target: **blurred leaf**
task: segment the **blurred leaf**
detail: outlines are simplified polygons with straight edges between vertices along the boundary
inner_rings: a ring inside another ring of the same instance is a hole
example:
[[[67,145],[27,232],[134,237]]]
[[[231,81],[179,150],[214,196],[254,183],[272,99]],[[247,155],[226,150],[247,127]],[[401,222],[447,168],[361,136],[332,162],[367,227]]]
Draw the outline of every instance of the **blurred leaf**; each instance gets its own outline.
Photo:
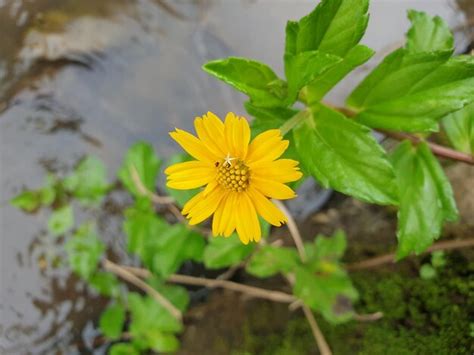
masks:
[[[97,265],[105,249],[104,245],[95,231],[95,227],[91,224],[83,224],[66,243],[65,248],[68,254],[69,262],[72,270],[84,279],[88,279],[93,274],[97,268]]]
[[[391,155],[391,159],[396,172],[400,194],[400,206],[398,216],[398,230],[397,235],[399,243],[397,254],[398,259],[404,257],[413,252],[420,253],[426,250],[440,235],[442,226],[445,221],[453,221],[459,218],[451,186],[440,165],[425,142],[421,142],[415,148],[410,141],[403,141]]]
[[[419,12],[414,10],[408,10],[408,17],[412,23],[412,26],[407,34],[407,43],[406,48],[413,53],[419,52],[442,51],[452,51],[454,46],[454,38],[447,24],[438,16],[432,17],[423,12]]]
[[[367,12],[368,8],[368,0],[323,0],[310,14],[302,18],[297,22],[289,21],[286,32],[287,33],[285,49],[286,53],[291,53],[295,54],[303,52],[315,50],[343,57],[359,42],[363,35],[367,26],[368,18]]]
[[[437,251],[434,251],[431,256],[431,262],[432,266],[436,268],[440,268],[446,265],[445,253],[441,250]]]
[[[438,275],[434,267],[429,264],[423,264],[420,269],[420,277],[425,280],[428,280],[433,279]]]
[[[179,207],[182,208],[185,204],[188,201],[196,194],[200,191],[199,189],[181,190],[168,188],[166,185],[165,187],[167,194],[175,199]],[[175,154],[167,161],[166,166],[168,167],[175,164],[191,160],[190,156],[186,154]]]
[[[349,277],[344,271],[340,270],[340,272],[327,275],[317,275],[302,267],[296,269],[296,277],[293,292],[298,297],[308,306],[313,310],[321,313],[325,319],[332,323],[338,323],[346,321],[352,317],[353,313],[351,303],[359,298],[357,291],[353,286]]]
[[[37,191],[32,190],[28,190],[21,193],[12,199],[10,200],[10,204],[15,207],[23,210],[27,212],[32,212],[39,208],[41,204],[41,194]]]
[[[54,236],[61,235],[68,231],[73,227],[74,223],[74,216],[72,207],[69,205],[60,208],[53,211],[51,215],[48,220],[48,229],[50,233]]]
[[[266,107],[276,107],[283,106],[283,100],[286,96],[286,92],[285,83],[274,73],[272,69],[263,63],[245,58],[229,57],[230,58],[215,60],[207,63],[202,67],[205,71],[230,85],[249,96],[252,102],[255,106]]]
[[[140,353],[132,344],[126,343],[117,343],[112,345],[109,349],[109,355],[140,355]]]
[[[55,176],[51,174],[48,174],[45,180],[45,184],[43,188],[39,190],[40,194],[41,204],[44,206],[49,206],[55,201],[57,193],[57,186],[58,182]]]
[[[117,297],[119,294],[119,287],[120,283],[115,275],[111,273],[101,271],[97,271],[89,277],[88,281],[89,285],[102,295],[110,297]]]
[[[292,272],[299,263],[299,257],[295,248],[276,247],[268,245],[263,246],[254,253],[246,266],[246,271],[250,274],[257,277],[264,278],[272,276],[278,273],[285,273]]]
[[[102,333],[108,338],[114,340],[119,339],[122,333],[123,328],[125,319],[125,311],[124,307],[120,304],[116,303],[117,304],[110,305],[101,315],[99,322],[99,328]]]
[[[106,169],[102,161],[95,157],[91,156],[87,156],[79,163],[71,175],[70,175],[63,180],[64,188],[80,201],[85,204],[98,204],[109,189],[109,185],[107,179]]]
[[[182,331],[182,324],[177,320],[165,309],[153,299],[148,296],[142,296],[133,292],[128,295],[128,301],[131,317],[130,332],[133,338],[137,338],[141,345],[152,348],[153,350],[162,352],[175,351],[179,346],[179,342],[171,333],[176,333]]]
[[[204,253],[204,263],[207,269],[218,269],[234,265],[244,260],[247,256],[251,254],[254,249],[256,244],[252,243],[245,245],[241,242],[237,235],[234,232],[229,238],[221,237],[214,237],[209,239],[209,242],[205,248]]]
[[[371,49],[363,45],[356,45],[348,52],[341,62],[337,63],[326,71],[307,86],[307,93],[306,91],[308,105],[310,105],[319,101],[340,81],[357,67],[368,61],[372,57],[375,52]]]
[[[469,104],[463,108],[447,116],[442,120],[442,124],[451,143],[457,150],[474,155],[474,104]]]
[[[161,161],[156,155],[154,149],[151,144],[144,142],[138,142],[131,146],[128,150],[121,168],[118,173],[118,176],[123,184],[131,194],[137,197],[143,196],[138,190],[133,179],[131,174],[132,168],[136,169],[138,176],[144,187],[145,187],[150,191],[155,191],[155,184]]]
[[[319,261],[324,260],[328,261],[337,262],[342,258],[346,249],[347,244],[345,232],[339,229],[332,237],[326,237],[322,235],[318,235],[315,239],[314,243],[309,245],[306,249],[310,259],[318,260]]]
[[[189,294],[186,288],[176,285],[164,284],[162,280],[156,277],[152,277],[148,280],[150,285],[154,288],[171,302],[178,309],[183,312],[187,309],[190,301]]]
[[[397,188],[392,166],[387,159],[384,150],[377,142],[367,127],[361,125],[337,112],[322,105],[316,105],[311,108],[304,123],[296,127],[293,131],[296,147],[300,159],[306,170],[312,174],[324,188],[330,187],[338,191],[370,203],[385,204],[397,204]]]

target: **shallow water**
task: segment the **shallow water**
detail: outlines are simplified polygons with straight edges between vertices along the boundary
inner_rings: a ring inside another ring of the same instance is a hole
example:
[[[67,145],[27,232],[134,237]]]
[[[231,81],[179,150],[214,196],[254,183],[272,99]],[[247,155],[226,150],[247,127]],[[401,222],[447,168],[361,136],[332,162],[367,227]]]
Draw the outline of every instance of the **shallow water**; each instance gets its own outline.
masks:
[[[221,115],[230,110],[243,114],[243,96],[204,73],[199,67],[208,60],[231,55],[247,56],[269,63],[280,75],[283,71],[281,56],[284,43],[284,25],[287,19],[295,19],[307,13],[314,5],[314,1],[187,1],[143,0],[132,2],[121,0],[61,0],[11,1],[0,0],[0,145],[0,244],[1,248],[0,353],[50,353],[53,349],[65,353],[78,351],[76,345],[94,335],[93,322],[103,304],[68,272],[66,266],[51,267],[51,260],[61,260],[62,241],[48,237],[45,226],[50,211],[42,210],[34,215],[27,215],[9,206],[7,201],[24,188],[40,187],[46,171],[51,170],[64,176],[85,153],[97,156],[106,163],[111,180],[128,146],[138,140],[151,141],[161,156],[166,157],[176,150],[166,133],[177,126],[189,129],[195,116],[211,110]],[[371,47],[385,53],[402,40],[408,25],[405,15],[406,8],[415,8],[442,15],[453,27],[464,20],[446,1],[379,1],[373,1],[368,32],[363,41]],[[103,211],[80,211],[76,219],[99,218],[102,236],[120,253],[120,215],[111,208]],[[341,102],[352,86],[379,60],[379,55],[349,78],[330,95],[332,102]],[[124,197],[117,193],[111,198],[110,206],[121,205]],[[460,36],[460,47],[467,45]]]

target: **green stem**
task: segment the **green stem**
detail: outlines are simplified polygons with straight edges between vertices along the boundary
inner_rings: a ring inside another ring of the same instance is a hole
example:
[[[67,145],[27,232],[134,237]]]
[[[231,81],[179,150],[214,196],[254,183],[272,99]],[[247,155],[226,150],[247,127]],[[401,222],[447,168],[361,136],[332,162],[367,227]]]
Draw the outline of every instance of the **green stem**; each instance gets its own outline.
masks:
[[[306,109],[300,111],[288,120],[280,127],[280,131],[281,131],[283,136],[284,136],[295,127],[306,119],[310,115],[309,111]]]

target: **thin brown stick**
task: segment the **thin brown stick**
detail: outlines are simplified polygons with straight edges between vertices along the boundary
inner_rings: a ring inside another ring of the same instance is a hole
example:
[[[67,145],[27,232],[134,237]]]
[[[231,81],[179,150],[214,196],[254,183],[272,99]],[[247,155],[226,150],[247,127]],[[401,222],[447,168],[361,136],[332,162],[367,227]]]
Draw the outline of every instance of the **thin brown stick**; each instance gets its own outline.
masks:
[[[369,314],[354,314],[353,318],[355,320],[363,322],[367,322],[376,321],[382,318],[383,318],[384,315],[381,311]]]
[[[149,198],[153,202],[157,204],[173,204],[175,200],[171,197],[167,196],[161,196],[151,191],[145,186],[141,180],[137,170],[135,166],[131,166],[130,169],[130,173],[133,181],[139,193]]]
[[[116,264],[106,258],[103,262],[103,265],[106,270],[111,272],[146,292],[150,296],[153,298],[169,312],[172,316],[178,320],[182,321],[182,315],[181,311],[174,306],[168,299],[163,296],[156,290],[152,287],[136,276],[131,272],[124,267],[120,265]]]
[[[275,302],[292,303],[296,301],[295,297],[289,294],[279,291],[268,290],[225,280],[211,279],[178,274],[173,274],[166,280],[169,282],[197,286],[203,286],[209,288],[222,288],[243,293],[258,298],[270,300]],[[123,268],[137,276],[146,278],[150,276],[150,272],[145,269],[124,266]]]
[[[283,203],[278,200],[272,200],[278,208],[284,213],[287,218],[287,226],[290,233],[294,241],[301,260],[304,262],[308,259],[307,258],[303,243],[302,238],[296,223],[293,217],[289,211]]]
[[[455,150],[438,144],[427,141],[425,141],[433,153],[434,154],[440,157],[453,160],[463,162],[474,166],[474,156],[461,152]],[[406,133],[387,131],[389,130],[378,129],[374,130],[394,139],[399,140],[409,140],[416,144],[424,141],[418,137]],[[356,114],[356,112],[345,107],[340,107],[326,102],[325,105],[334,109],[342,113],[348,117],[354,117]]]
[[[433,153],[434,154],[440,157],[458,161],[466,163],[474,166],[474,157],[471,155],[451,149],[447,147],[431,142],[425,141]],[[397,132],[393,132],[379,129],[377,131],[397,140],[409,140],[416,144],[422,142],[422,139],[415,136],[404,133]]]
[[[330,355],[333,353],[332,352],[327,343],[317,323],[313,313],[312,312],[308,307],[304,305],[302,308],[305,315],[311,328],[314,338],[315,338],[321,355]]]
[[[349,264],[345,268],[350,271],[354,271],[366,269],[371,268],[385,264],[395,263],[395,253],[389,253],[365,260]],[[465,248],[474,247],[474,239],[464,239],[462,240],[455,240],[439,242],[434,244],[421,254],[428,253],[435,251],[460,249]]]

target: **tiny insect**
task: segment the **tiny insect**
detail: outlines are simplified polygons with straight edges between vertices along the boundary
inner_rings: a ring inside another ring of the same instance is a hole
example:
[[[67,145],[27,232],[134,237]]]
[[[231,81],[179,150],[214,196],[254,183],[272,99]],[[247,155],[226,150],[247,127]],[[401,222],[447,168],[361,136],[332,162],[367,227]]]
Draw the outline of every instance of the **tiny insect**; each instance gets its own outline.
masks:
[[[219,162],[215,162],[215,167],[218,167],[219,166]]]

